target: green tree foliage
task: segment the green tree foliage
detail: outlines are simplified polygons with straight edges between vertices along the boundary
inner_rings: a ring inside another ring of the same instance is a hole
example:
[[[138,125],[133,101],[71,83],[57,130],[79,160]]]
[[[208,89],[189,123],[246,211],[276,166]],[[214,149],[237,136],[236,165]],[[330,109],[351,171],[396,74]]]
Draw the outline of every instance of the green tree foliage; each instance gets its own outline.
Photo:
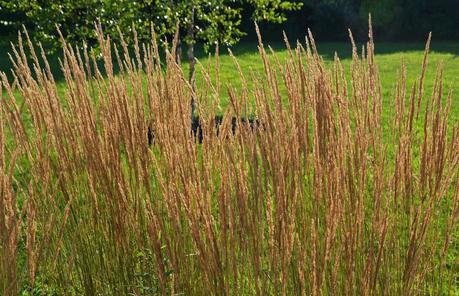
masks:
[[[2,9],[19,15],[24,15],[27,20],[26,26],[33,32],[35,38],[54,46],[58,44],[56,25],[58,24],[63,34],[70,40],[74,40],[79,42],[85,40],[94,40],[95,37],[93,28],[94,24],[98,17],[104,13],[104,0],[4,0],[0,0],[0,5]],[[23,21],[19,19],[18,22]]]
[[[26,23],[27,21],[26,17],[23,13],[19,12],[14,12],[9,9],[7,9],[7,7],[1,5],[1,0],[0,3],[0,34],[3,35],[8,35],[18,30],[19,28],[19,24],[22,23]]]
[[[380,31],[384,37],[388,37],[391,39],[403,39],[416,38],[424,39],[426,35],[426,31],[433,31],[437,37],[449,39],[455,38],[458,36],[456,32],[459,24],[459,1],[455,0],[350,0],[302,0],[304,7],[312,10],[312,14],[317,22],[323,10],[329,10],[328,14],[341,14],[341,18],[346,18],[350,23],[351,19],[357,27],[366,23],[370,12],[372,16],[373,27]]]
[[[288,15],[288,20],[281,26],[267,24],[265,30],[269,30],[271,36],[277,41],[281,38],[280,34],[284,29],[292,39],[304,37],[306,27],[311,29],[318,40],[340,41],[348,41],[348,35],[347,28],[351,28],[355,38],[360,39],[365,39],[369,12],[372,16],[373,28],[377,40],[412,41],[425,41],[428,32],[432,31],[434,40],[459,40],[459,0],[301,0],[303,5],[301,11]],[[243,27],[252,25],[250,23],[244,23]]]
[[[99,20],[105,31],[111,35],[112,39],[118,38],[117,27],[123,32],[129,32],[133,23],[141,39],[149,40],[150,36],[151,23],[153,23],[156,34],[161,37],[173,36],[178,22],[186,44],[202,42],[207,50],[213,43],[232,44],[237,43],[244,33],[240,26],[242,14],[242,9],[248,5],[252,8],[252,20],[257,21],[264,21],[280,23],[286,20],[285,12],[299,9],[302,4],[295,1],[275,0],[153,0],[0,0],[0,8],[10,14],[18,14],[25,15],[35,38],[53,45],[58,45],[58,37],[55,25],[59,25],[61,31],[67,40],[78,43],[84,41],[95,45],[94,24]],[[192,37],[188,32],[191,25],[193,32]],[[24,21],[18,19],[19,23]]]
[[[360,14],[362,18],[368,17],[368,13],[371,13],[374,19],[373,24],[375,26],[383,26],[390,25],[393,21],[395,17],[398,13],[399,6],[398,5],[399,1],[395,0],[376,1],[370,0],[362,0],[360,8]]]

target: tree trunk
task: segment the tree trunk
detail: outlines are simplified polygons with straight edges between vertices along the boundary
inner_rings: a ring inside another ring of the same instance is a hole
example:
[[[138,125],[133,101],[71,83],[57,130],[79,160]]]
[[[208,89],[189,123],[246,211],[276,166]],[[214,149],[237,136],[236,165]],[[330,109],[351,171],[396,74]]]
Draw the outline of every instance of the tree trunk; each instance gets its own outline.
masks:
[[[177,63],[181,64],[182,56],[182,44],[180,36],[179,36],[177,41],[176,50],[176,59]]]
[[[176,57],[176,62],[180,64],[182,59],[182,44],[180,36],[180,34],[179,33],[176,47],[176,54],[175,59]],[[175,7],[174,0],[170,0],[170,6],[173,11]]]
[[[193,2],[192,7],[191,16],[190,21],[187,32],[187,38],[188,48],[187,53],[189,64],[189,81],[192,87],[193,93],[195,90],[195,67],[194,44],[194,21],[195,7]],[[193,119],[195,112],[196,107],[195,105],[194,94],[192,94],[191,103],[191,118]]]

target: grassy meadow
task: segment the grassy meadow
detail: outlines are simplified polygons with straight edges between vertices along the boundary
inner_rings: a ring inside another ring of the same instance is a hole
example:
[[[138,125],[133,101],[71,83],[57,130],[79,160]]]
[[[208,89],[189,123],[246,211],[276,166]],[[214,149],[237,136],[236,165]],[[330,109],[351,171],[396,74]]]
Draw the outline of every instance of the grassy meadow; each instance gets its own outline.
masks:
[[[425,43],[377,42],[375,48],[376,59],[385,98],[393,95],[393,90],[402,61],[406,64],[408,81],[411,85],[419,73],[423,58]],[[429,58],[430,67],[427,69],[425,87],[427,91],[431,91],[434,83],[433,79],[438,65],[442,64],[444,68],[444,82],[449,90],[450,86],[455,92],[459,91],[459,42],[436,41],[433,35]],[[243,73],[248,76],[252,70],[260,72],[264,69],[258,52],[256,43],[243,42],[230,49],[237,58]],[[317,47],[318,52],[326,63],[331,63],[336,52],[341,60],[346,71],[348,71],[352,53],[352,46],[350,42],[318,42]],[[220,71],[221,79],[224,83],[229,83],[237,87],[241,87],[241,81],[235,73],[236,68],[232,59],[224,47],[220,51],[220,59],[221,67]],[[0,41],[0,70],[10,76],[12,65],[8,55],[11,51],[11,43],[17,44],[16,38],[6,37]],[[55,77],[61,92],[65,89],[65,84],[59,65],[60,51],[48,56],[51,69]],[[284,42],[268,43],[265,46],[271,46],[275,51],[279,59],[284,60],[289,55]],[[197,57],[201,63],[206,64],[208,57],[198,46]],[[221,104],[225,107],[228,103],[226,91],[222,91],[223,100]],[[184,64],[184,73],[188,72],[187,60]],[[358,43],[359,51],[364,44]],[[198,70],[198,80],[202,79]],[[297,41],[291,40],[293,46]],[[452,114],[459,114],[458,110]],[[215,61],[212,56],[211,61]]]
[[[378,67],[385,103],[390,104],[394,96],[394,87],[399,78],[401,63],[405,65],[407,73],[407,83],[411,85],[420,73],[424,54],[425,43],[377,42],[375,50],[375,59]],[[431,93],[434,85],[434,80],[438,66],[443,66],[443,78],[445,93],[451,89],[455,93],[459,93],[459,42],[437,42],[433,39],[429,55],[429,66],[426,71],[425,88],[426,93]],[[258,52],[256,43],[244,42],[230,49],[237,58],[243,74],[248,78],[251,72],[259,73],[263,71],[263,64]],[[331,65],[336,53],[340,59],[346,72],[348,73],[352,57],[352,42],[318,42],[317,47],[318,52],[326,64]],[[230,85],[238,88],[242,88],[242,83],[233,60],[228,53],[227,49],[221,48],[220,53],[220,77],[223,85]],[[11,70],[13,66],[9,57],[11,50],[11,43],[17,44],[17,38],[8,37],[0,41],[0,71],[5,72],[11,81]],[[59,58],[63,57],[59,51],[47,56],[51,71],[55,77],[59,94],[64,95],[66,85],[59,64]],[[269,43],[265,46],[271,46],[280,60],[285,60],[288,56],[288,51],[283,41],[276,43]],[[198,46],[197,53],[197,58],[205,67],[209,63],[216,63],[213,54],[210,58]],[[229,103],[227,90],[223,87],[221,91],[220,113],[227,109]],[[459,104],[452,104],[451,119],[459,120]],[[197,71],[197,84],[204,83],[201,71]],[[213,82],[215,82],[215,72],[212,67],[209,73]],[[186,60],[183,65],[183,72],[188,74],[188,63]],[[280,89],[285,93],[285,87],[280,84]],[[118,68],[115,63],[113,71],[118,72]],[[360,51],[364,43],[357,44]],[[252,85],[248,85],[249,90]]]
[[[256,43],[241,44],[232,49],[234,57],[222,49],[218,56],[200,54],[195,91],[186,80],[187,64],[177,65],[173,52],[160,53],[156,43],[118,47],[119,55],[100,31],[101,60],[66,43],[64,53],[51,56],[47,64],[37,46],[31,51],[26,38],[13,56],[14,65],[7,61],[8,41],[0,41],[0,70],[1,74],[0,129],[0,295],[401,295],[457,295],[459,291],[459,81],[459,43],[431,42],[428,55],[424,44],[380,43],[371,41],[353,47],[351,43],[318,43],[310,37],[288,49],[284,43],[273,44],[274,56],[266,44],[258,50]],[[190,133],[191,97],[197,101],[204,136],[201,144]],[[231,130],[231,118],[254,116],[261,124],[254,129],[240,121],[234,134]],[[215,113],[225,116],[217,132],[215,125]],[[154,144],[147,145],[147,130],[154,130]]]

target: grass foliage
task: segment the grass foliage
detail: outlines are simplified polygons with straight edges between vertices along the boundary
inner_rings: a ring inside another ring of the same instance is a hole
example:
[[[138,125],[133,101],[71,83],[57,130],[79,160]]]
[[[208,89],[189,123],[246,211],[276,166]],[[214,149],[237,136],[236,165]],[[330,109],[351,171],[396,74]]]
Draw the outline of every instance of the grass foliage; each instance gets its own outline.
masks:
[[[234,57],[241,87],[222,84],[218,53],[212,63],[200,66],[202,82],[194,89],[175,60],[174,45],[162,63],[156,43],[140,45],[136,42],[132,56],[126,44],[112,44],[99,27],[97,31],[104,64],[99,65],[91,51],[79,50],[65,43],[61,66],[66,85],[63,98],[48,65],[45,50],[35,50],[27,36],[13,51],[14,83],[1,73],[0,128],[0,290],[2,295],[63,295],[152,295],[159,294],[182,295],[437,295],[457,292],[459,264],[454,257],[458,250],[459,186],[459,126],[448,118],[452,104],[452,92],[445,94],[442,81],[443,67],[438,68],[431,94],[424,91],[430,39],[427,44],[421,72],[412,85],[408,83],[406,67],[401,65],[391,102],[386,103],[376,62],[371,28],[368,42],[360,54],[355,45],[347,76],[338,57],[329,65],[318,55],[312,34],[294,48],[287,43],[288,55],[284,62],[258,42],[263,69],[245,75]],[[203,132],[203,143],[197,143],[190,132],[190,98],[196,99]],[[224,91],[230,99],[217,135],[214,120]],[[233,115],[237,118],[254,116],[261,125],[255,129],[241,121],[235,134],[231,131]],[[147,130],[154,130],[155,140],[151,148],[147,142]],[[122,75],[114,75],[114,63]],[[17,91],[23,99],[16,100]]]

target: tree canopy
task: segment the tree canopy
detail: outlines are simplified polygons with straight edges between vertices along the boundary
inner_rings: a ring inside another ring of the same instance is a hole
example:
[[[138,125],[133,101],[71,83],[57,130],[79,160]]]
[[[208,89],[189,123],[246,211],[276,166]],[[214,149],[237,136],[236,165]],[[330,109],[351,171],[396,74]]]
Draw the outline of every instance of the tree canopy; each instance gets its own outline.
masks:
[[[299,9],[303,3],[297,1],[271,0],[145,0],[0,0],[0,7],[8,13],[23,17],[17,21],[23,22],[25,17],[28,29],[33,31],[33,36],[37,39],[52,45],[58,45],[57,24],[67,40],[78,43],[83,42],[97,44],[94,29],[95,22],[100,21],[105,31],[114,39],[118,38],[117,30],[118,26],[122,32],[129,32],[134,24],[140,39],[149,39],[151,26],[153,24],[156,34],[161,37],[173,35],[178,22],[185,43],[201,42],[207,48],[217,42],[230,45],[236,43],[245,33],[240,27],[243,9],[250,6],[251,20],[280,23],[286,20],[285,12]],[[193,37],[186,33],[193,22]]]
[[[248,32],[248,39],[255,38],[252,21],[257,20],[262,29],[269,30],[270,34],[263,37],[279,41],[283,29],[291,38],[303,38],[306,28],[311,28],[318,40],[347,40],[347,28],[351,28],[356,37],[365,37],[368,14],[372,13],[373,27],[378,40],[424,41],[428,32],[432,31],[435,40],[458,40],[459,12],[459,1],[455,0],[331,0],[212,0],[208,1],[196,0],[62,0],[0,0],[0,34],[16,32],[24,22],[36,39],[43,40],[57,45],[57,36],[54,23],[59,23],[64,34],[70,40],[78,42],[84,41],[95,44],[94,22],[100,18],[105,31],[117,39],[116,25],[124,32],[128,32],[133,22],[138,30],[140,39],[150,39],[150,22],[153,22],[158,36],[172,35],[179,19],[182,36],[187,34],[187,23],[190,19],[191,5],[195,4],[195,41],[202,43],[208,48],[216,40],[223,44],[234,44]],[[277,23],[286,21],[281,26]]]

